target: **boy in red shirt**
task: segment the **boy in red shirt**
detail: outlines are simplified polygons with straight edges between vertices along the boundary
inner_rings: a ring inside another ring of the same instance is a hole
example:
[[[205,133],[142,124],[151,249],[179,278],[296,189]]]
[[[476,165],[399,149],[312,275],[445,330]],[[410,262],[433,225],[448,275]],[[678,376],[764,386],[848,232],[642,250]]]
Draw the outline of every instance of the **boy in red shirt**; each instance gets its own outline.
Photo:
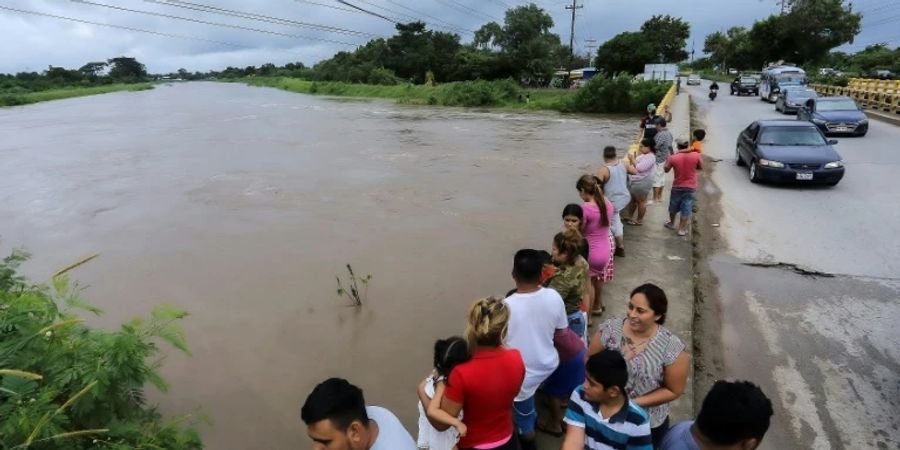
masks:
[[[675,229],[675,217],[680,211],[681,215],[678,230],[678,236],[686,236],[688,223],[692,212],[694,200],[694,193],[697,187],[697,171],[702,169],[702,157],[700,153],[690,148],[687,138],[680,138],[676,140],[677,152],[667,159],[664,168],[666,172],[674,170],[675,175],[672,190],[670,195],[669,212],[670,220],[665,224],[665,228]]]

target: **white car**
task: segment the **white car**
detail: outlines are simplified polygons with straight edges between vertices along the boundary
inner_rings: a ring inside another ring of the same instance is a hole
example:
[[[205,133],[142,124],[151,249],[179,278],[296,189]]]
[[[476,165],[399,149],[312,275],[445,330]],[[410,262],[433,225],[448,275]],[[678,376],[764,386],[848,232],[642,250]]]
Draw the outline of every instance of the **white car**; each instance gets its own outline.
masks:
[[[699,75],[693,74],[688,77],[686,84],[689,85],[700,85],[701,83],[701,79]]]

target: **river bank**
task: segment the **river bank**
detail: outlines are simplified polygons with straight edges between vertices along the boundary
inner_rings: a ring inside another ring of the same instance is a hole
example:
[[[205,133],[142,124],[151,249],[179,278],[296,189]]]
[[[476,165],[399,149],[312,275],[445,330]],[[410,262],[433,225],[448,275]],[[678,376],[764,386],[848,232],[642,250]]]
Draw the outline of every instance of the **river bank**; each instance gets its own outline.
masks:
[[[634,83],[626,79],[604,79],[596,78],[579,90],[553,89],[532,89],[522,88],[512,80],[500,80],[488,81],[480,80],[446,83],[433,86],[408,84],[402,85],[376,85],[335,82],[325,82],[283,77],[253,77],[233,80],[253,86],[272,87],[296,93],[333,96],[392,99],[401,104],[440,106],[485,107],[504,109],[537,111],[542,110],[577,113],[642,113],[648,103],[656,103],[668,90],[669,84],[649,82]]]
[[[154,85],[151,83],[118,83],[106,85],[85,87],[71,87],[24,93],[0,92],[0,107],[11,106],[16,106],[54,100],[124,91],[139,91],[153,89]]]

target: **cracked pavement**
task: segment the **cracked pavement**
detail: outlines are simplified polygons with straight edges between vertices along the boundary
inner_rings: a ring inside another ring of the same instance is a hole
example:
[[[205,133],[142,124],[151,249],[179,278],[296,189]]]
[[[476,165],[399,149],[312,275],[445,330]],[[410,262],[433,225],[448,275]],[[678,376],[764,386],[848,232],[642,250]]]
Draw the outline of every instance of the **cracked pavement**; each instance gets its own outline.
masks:
[[[867,138],[836,138],[848,172],[836,188],[759,185],[750,184],[746,168],[734,166],[735,141],[739,132],[757,118],[787,118],[756,97],[721,96],[712,104],[706,98],[707,83],[698,88],[689,88],[709,135],[704,151],[716,167],[707,188],[720,195],[721,225],[717,230],[725,244],[715,253],[704,257],[717,282],[703,297],[714,300],[720,319],[700,321],[716,324],[705,331],[706,346],[718,347],[721,363],[708,368],[710,378],[744,378],[760,384],[772,400],[776,413],[761,449],[900,449],[900,333],[895,323],[900,314],[900,191],[894,181],[900,165],[900,127],[872,120]]]

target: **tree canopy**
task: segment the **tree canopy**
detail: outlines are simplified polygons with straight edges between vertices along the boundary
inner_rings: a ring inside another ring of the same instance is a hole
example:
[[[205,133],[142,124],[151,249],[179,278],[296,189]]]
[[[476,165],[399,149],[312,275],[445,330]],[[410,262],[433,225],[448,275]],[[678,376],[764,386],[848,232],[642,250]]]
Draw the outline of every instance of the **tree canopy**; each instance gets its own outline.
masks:
[[[643,72],[644,65],[650,63],[677,63],[687,58],[688,54],[685,49],[686,41],[690,34],[690,25],[682,19],[667,15],[656,15],[644,22],[639,31],[620,33],[599,47],[597,53],[596,66],[607,73],[612,74],[623,72],[634,74]]]
[[[730,67],[745,69],[762,67],[766,63],[783,60],[799,64],[818,64],[824,61],[831,50],[843,44],[850,42],[860,30],[861,18],[860,14],[852,12],[844,6],[842,0],[794,0],[789,3],[787,13],[783,15],[772,15],[762,20],[756,21],[749,30],[742,27],[734,27],[725,32],[715,32],[706,37],[704,50],[715,64],[721,64],[723,68]]]

